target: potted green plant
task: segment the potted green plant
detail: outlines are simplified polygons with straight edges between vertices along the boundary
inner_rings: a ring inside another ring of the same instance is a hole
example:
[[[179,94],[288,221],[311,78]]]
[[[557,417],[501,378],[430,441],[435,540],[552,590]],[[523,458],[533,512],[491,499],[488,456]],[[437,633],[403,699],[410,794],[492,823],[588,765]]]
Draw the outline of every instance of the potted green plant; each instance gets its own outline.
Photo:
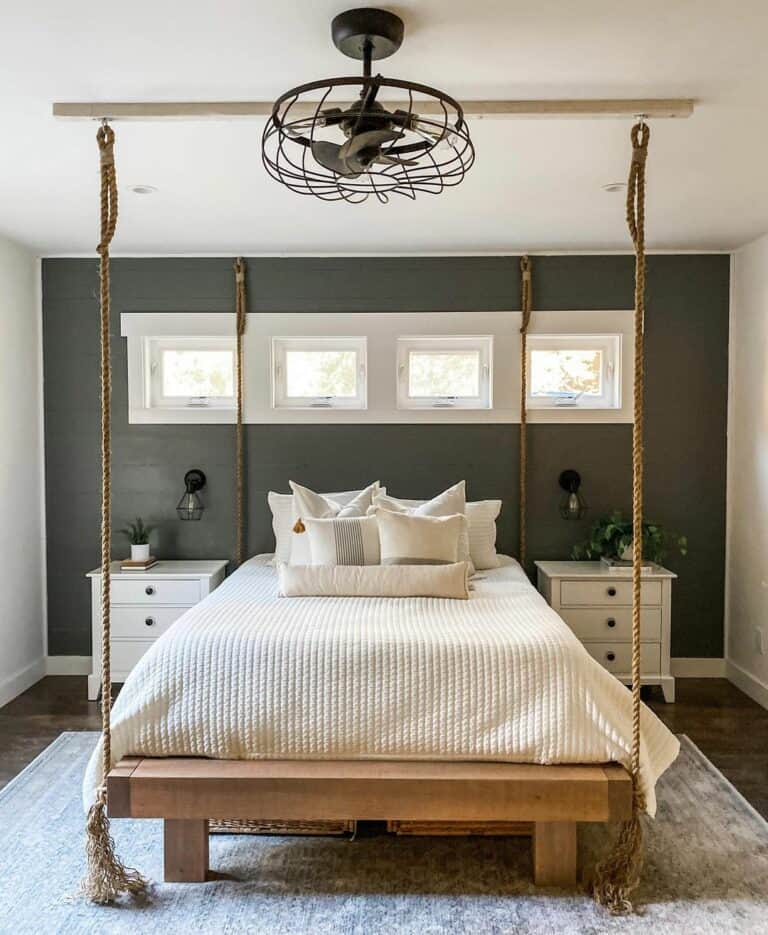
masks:
[[[147,561],[150,556],[149,536],[154,528],[145,525],[141,517],[137,517],[134,522],[128,523],[127,527],[120,530],[120,532],[128,537],[131,547],[131,561]]]
[[[632,561],[633,535],[633,525],[631,519],[626,519],[620,511],[614,511],[609,516],[599,519],[593,526],[587,539],[573,547],[572,558],[579,560],[598,560],[602,559],[628,562]],[[675,549],[684,557],[687,553],[688,545],[686,537],[666,531],[663,526],[657,523],[644,522],[642,534],[642,555],[644,560],[661,564],[670,549]]]

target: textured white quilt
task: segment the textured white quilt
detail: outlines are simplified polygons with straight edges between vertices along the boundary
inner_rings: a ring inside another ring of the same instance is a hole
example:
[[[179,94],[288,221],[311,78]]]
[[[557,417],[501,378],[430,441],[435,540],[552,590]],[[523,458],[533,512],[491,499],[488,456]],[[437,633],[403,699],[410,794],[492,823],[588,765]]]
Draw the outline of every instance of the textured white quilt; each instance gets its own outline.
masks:
[[[630,693],[590,657],[569,629],[530,584],[515,561],[502,557],[501,567],[482,573],[468,601],[427,598],[280,598],[270,556],[257,556],[242,566],[206,599],[183,615],[137,664],[120,692],[112,714],[112,748],[115,761],[128,753],[155,756],[191,755],[227,759],[288,758],[378,758],[511,761],[547,764],[617,761],[628,766],[631,741]],[[655,813],[654,783],[678,754],[679,742],[646,706],[642,713],[642,777],[650,815]],[[100,779],[100,752],[97,747],[84,780],[84,802],[89,806]]]

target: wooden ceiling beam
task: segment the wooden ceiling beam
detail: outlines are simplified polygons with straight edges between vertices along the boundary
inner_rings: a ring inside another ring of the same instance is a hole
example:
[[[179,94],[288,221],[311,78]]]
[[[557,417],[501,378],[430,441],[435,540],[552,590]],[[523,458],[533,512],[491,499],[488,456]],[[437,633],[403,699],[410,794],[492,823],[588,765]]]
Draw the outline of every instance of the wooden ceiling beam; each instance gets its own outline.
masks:
[[[462,103],[466,117],[472,119],[524,119],[528,118],[565,119],[631,118],[642,115],[650,119],[686,118],[693,115],[694,99],[675,99],[583,99],[561,100],[470,100]],[[212,102],[58,102],[53,104],[53,115],[61,118],[127,120],[163,120],[170,119],[189,120],[251,118],[262,118],[271,114],[273,103],[260,101]],[[443,112],[438,102],[427,100],[414,100],[414,107],[419,114],[442,116]],[[316,105],[310,103],[296,104],[291,109],[292,117],[311,116]],[[409,110],[408,101],[381,100],[388,108]],[[345,108],[353,102],[334,102],[332,106]]]

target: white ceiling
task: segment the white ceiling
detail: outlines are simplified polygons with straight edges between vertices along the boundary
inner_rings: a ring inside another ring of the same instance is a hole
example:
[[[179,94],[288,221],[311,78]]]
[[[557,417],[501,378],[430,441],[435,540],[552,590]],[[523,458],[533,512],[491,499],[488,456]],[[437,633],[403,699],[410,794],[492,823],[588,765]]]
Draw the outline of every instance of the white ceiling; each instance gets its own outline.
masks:
[[[380,64],[381,73],[438,86],[460,99],[563,97],[694,97],[700,102],[691,120],[654,122],[649,160],[648,244],[655,249],[719,249],[735,247],[768,230],[768,117],[764,108],[768,82],[768,3],[763,0],[645,0],[640,4],[614,0],[423,0],[389,7],[406,19],[406,40],[398,55]],[[472,121],[478,160],[462,185],[440,196],[361,205],[329,204],[292,194],[267,176],[260,162],[261,121],[118,123],[118,168],[122,199],[115,254],[495,252],[513,250],[626,250],[622,195],[605,194],[600,186],[626,176],[629,121]],[[56,120],[51,115],[52,101],[271,99],[299,82],[357,72],[358,64],[339,55],[330,41],[329,21],[352,1],[134,0],[129,3],[98,0],[43,0],[27,3],[4,1],[0,39],[0,231],[47,255],[92,253],[96,242],[97,158],[94,123]],[[137,182],[157,186],[158,194],[143,197],[126,190]]]

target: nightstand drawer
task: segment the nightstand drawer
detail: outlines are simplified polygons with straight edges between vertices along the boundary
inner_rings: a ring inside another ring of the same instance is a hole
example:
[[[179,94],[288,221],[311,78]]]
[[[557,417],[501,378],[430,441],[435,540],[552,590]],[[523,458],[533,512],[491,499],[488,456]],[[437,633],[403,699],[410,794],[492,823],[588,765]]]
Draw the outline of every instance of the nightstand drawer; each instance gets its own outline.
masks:
[[[582,640],[591,640],[632,641],[632,614],[631,607],[560,608],[560,614],[577,637]],[[649,641],[662,641],[662,607],[641,607],[641,639]]]
[[[118,640],[111,640],[111,670],[114,676],[128,674],[139,660],[154,644],[155,640]]]
[[[628,643],[595,642],[583,644],[586,650],[611,673],[626,675],[631,673],[632,646]],[[661,646],[657,643],[646,643],[641,646],[641,674],[659,674],[661,665]]]
[[[632,605],[632,582],[627,580],[621,580],[614,582],[602,580],[562,580],[560,584],[560,605]],[[660,605],[662,600],[662,584],[658,581],[645,581],[641,587],[641,603],[651,605]]]
[[[113,604],[139,604],[144,605],[153,604],[186,605],[190,606],[198,602],[201,596],[199,580],[191,580],[143,577],[141,579],[131,580],[125,578],[113,580],[111,584],[112,600]]]
[[[167,606],[159,606],[154,608],[141,606],[134,607],[126,606],[116,606],[112,609],[111,620],[111,631],[113,639],[155,639],[163,633],[189,608],[184,606],[171,607]]]

